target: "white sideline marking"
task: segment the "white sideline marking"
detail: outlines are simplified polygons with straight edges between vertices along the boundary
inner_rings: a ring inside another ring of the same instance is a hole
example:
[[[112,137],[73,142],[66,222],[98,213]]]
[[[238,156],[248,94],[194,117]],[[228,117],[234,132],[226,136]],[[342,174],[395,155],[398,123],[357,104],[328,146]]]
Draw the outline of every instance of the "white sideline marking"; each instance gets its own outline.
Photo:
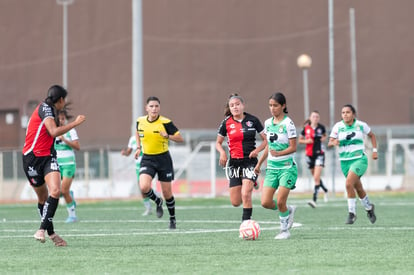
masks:
[[[138,220],[124,220],[120,219],[116,220],[113,219],[109,220],[81,220],[75,224],[90,223],[164,223],[167,221],[162,219],[154,220],[148,220],[144,219]],[[177,220],[181,223],[193,223],[214,224],[240,224],[240,221],[218,220]],[[22,220],[4,221],[0,223],[17,224],[23,223],[24,224],[30,223],[34,223],[38,224],[40,220]],[[271,221],[260,221],[256,221],[260,224],[280,224],[279,222]],[[293,227],[297,227],[302,226],[302,224],[294,222]],[[55,224],[64,223],[64,221],[55,221],[54,219],[53,223]]]
[[[221,229],[197,229],[183,230],[179,229],[172,231],[168,229],[150,229],[152,231],[147,231],[148,229],[132,229],[130,232],[123,229],[118,232],[114,232],[114,229],[89,229],[92,231],[102,233],[83,233],[90,230],[75,228],[73,229],[66,229],[67,234],[61,234],[61,236],[68,237],[94,237],[117,236],[135,236],[175,234],[201,234],[227,232],[237,232],[239,228]],[[342,227],[332,227],[322,228],[325,230],[335,231],[340,230],[374,230],[378,231],[383,230],[407,231],[414,230],[414,227],[354,227],[344,226]],[[33,238],[33,234],[34,230],[24,229],[2,229],[0,232],[5,233],[14,233],[10,235],[0,235],[0,239],[21,238]],[[261,227],[262,231],[276,230],[280,229],[277,225],[278,223],[273,222],[277,226],[271,227]],[[308,228],[300,223],[294,223],[293,228],[303,227],[303,229],[315,229],[313,228]],[[180,221],[180,223],[190,223],[195,221]],[[223,221],[209,221],[218,223]],[[266,224],[264,221],[258,223]],[[18,235],[15,233],[20,233],[23,235]],[[271,222],[266,222],[270,225]],[[78,234],[75,232],[81,232]],[[25,234],[29,232],[29,235]]]
[[[182,230],[178,229],[173,231],[164,229],[153,229],[149,232],[144,232],[149,229],[133,229],[133,231],[125,232],[126,230],[122,228],[122,232],[115,233],[113,229],[97,229],[99,230],[93,229],[94,232],[99,231],[103,233],[88,233],[72,234],[75,232],[84,232],[89,230],[87,229],[73,229],[65,230],[73,233],[65,234],[61,234],[62,236],[69,237],[82,237],[123,236],[128,236],[135,235],[133,236],[146,235],[173,234],[200,234],[209,233],[232,232],[238,232],[238,228],[232,228],[230,229],[198,229]],[[30,232],[30,235],[0,235],[0,239],[17,238],[25,238],[32,237],[33,230],[25,229],[4,229],[0,231],[0,232],[9,233],[21,233]],[[276,230],[280,227],[261,227],[261,231]],[[205,223],[206,221],[192,221],[189,220],[185,221],[178,221],[181,223]],[[207,221],[212,223],[230,223],[227,221]],[[273,224],[277,225],[279,223],[273,222],[268,222],[262,221],[261,224]],[[303,225],[299,223],[294,223],[292,227],[299,227]],[[105,223],[107,221],[99,221]],[[105,233],[110,231],[112,233]],[[229,222],[231,223],[235,223],[237,222]],[[237,224],[240,223],[238,220]]]
[[[60,234],[61,236],[66,237],[93,237],[116,236],[128,236],[135,235],[133,236],[146,235],[158,235],[163,234],[161,235],[170,234],[198,234],[209,233],[232,232],[238,232],[238,228],[233,228],[231,229],[204,229],[182,230],[178,229],[173,231],[171,230],[151,230],[151,232],[135,232],[129,232],[125,232],[125,230],[122,232],[116,233],[111,230],[107,230],[108,233],[91,233],[69,234]],[[4,235],[0,236],[0,239],[19,238],[28,238],[28,237],[32,238],[33,236],[32,234],[28,235],[18,235],[15,234],[6,236]],[[267,228],[261,228],[262,231],[273,230],[277,230],[277,227],[271,227]],[[25,232],[29,230],[16,230],[13,232]],[[34,232],[32,229],[30,232]],[[80,231],[84,232],[85,230]]]
[[[180,206],[179,203],[176,203],[176,209],[181,210],[209,209],[223,209],[238,208],[229,204],[217,205],[202,206],[194,205]],[[372,202],[377,206],[410,206],[414,205],[414,201],[410,201],[406,200],[402,201],[389,201],[376,198]],[[327,202],[319,202],[317,207],[345,207],[347,202],[346,199],[332,198]],[[293,199],[289,200],[288,204],[292,204],[300,207],[309,208],[308,203],[309,199]],[[1,209],[16,208],[29,208],[31,209],[36,206],[23,204],[17,204],[15,205],[1,205]],[[130,206],[126,207],[120,206],[116,206],[117,209],[121,209],[123,211],[135,211],[138,209],[144,208],[140,205],[135,206]],[[78,206],[82,207],[82,211],[96,211],[97,207],[90,207],[90,206],[79,201]],[[99,207],[99,211],[113,211],[115,207]],[[262,208],[261,204],[253,204],[253,208]],[[141,199],[136,201],[138,204],[142,203]]]

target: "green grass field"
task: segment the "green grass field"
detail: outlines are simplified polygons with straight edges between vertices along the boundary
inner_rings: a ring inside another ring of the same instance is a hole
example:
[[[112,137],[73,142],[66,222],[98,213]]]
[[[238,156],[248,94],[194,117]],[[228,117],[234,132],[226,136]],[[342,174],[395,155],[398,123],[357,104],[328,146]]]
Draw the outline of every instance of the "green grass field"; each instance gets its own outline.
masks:
[[[54,247],[51,241],[41,244],[32,237],[39,224],[35,203],[19,205],[0,205],[0,274],[234,274],[410,274],[414,274],[414,193],[370,194],[371,200],[376,204],[377,222],[371,225],[358,201],[358,219],[354,225],[344,225],[347,214],[346,200],[340,196],[326,203],[321,202],[315,210],[306,205],[307,197],[293,195],[288,202],[298,206],[290,240],[273,240],[279,229],[277,213],[262,208],[258,199],[254,201],[254,219],[258,221],[263,231],[257,241],[245,241],[237,238],[242,209],[231,207],[228,198],[208,199],[177,199],[177,231],[168,231],[168,212],[164,206],[165,216],[158,220],[155,215],[142,217],[143,206],[141,201],[108,201],[91,203],[79,202],[77,212],[81,222],[73,224],[64,224],[67,213],[65,207],[59,206],[55,219],[55,229],[68,243],[68,247]]]

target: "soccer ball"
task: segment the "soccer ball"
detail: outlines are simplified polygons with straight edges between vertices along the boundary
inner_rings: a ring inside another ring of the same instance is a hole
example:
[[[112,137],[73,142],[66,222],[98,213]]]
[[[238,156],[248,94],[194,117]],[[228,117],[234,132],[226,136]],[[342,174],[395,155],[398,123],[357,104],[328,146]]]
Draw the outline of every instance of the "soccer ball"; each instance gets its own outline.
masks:
[[[259,237],[261,230],[259,225],[256,221],[252,220],[247,220],[243,221],[239,228],[240,238],[244,239],[245,240],[255,240]]]

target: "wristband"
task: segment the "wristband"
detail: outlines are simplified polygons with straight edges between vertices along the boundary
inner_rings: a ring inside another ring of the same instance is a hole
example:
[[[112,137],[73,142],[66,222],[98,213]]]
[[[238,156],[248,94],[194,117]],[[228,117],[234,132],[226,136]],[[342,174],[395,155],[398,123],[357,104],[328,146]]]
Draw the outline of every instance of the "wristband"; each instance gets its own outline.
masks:
[[[372,151],[373,153],[377,153],[378,152],[377,148],[373,148]]]

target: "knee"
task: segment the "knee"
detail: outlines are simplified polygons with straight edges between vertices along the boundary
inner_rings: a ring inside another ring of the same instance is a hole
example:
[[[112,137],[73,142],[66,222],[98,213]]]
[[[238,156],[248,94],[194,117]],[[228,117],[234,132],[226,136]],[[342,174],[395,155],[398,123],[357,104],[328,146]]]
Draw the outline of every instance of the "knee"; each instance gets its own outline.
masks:
[[[151,188],[151,185],[149,184],[145,184],[140,182],[139,184],[139,188],[140,188],[142,194],[148,194],[146,193],[150,192]]]
[[[233,188],[231,189],[230,190],[230,201],[233,206],[236,207],[240,206],[242,203],[242,194],[240,189]]]
[[[261,202],[261,206],[264,208],[268,209],[269,207],[267,203],[265,202]]]
[[[230,199],[232,206],[237,207],[241,205],[242,201],[241,199],[233,198],[231,198],[231,201]]]
[[[274,203],[271,199],[270,201],[268,200],[262,200],[261,203],[262,207],[268,209],[273,209],[274,207],[273,203]]]
[[[59,187],[57,187],[59,186],[55,187],[49,189],[49,194],[50,196],[55,198],[59,198],[60,196],[61,191]]]

